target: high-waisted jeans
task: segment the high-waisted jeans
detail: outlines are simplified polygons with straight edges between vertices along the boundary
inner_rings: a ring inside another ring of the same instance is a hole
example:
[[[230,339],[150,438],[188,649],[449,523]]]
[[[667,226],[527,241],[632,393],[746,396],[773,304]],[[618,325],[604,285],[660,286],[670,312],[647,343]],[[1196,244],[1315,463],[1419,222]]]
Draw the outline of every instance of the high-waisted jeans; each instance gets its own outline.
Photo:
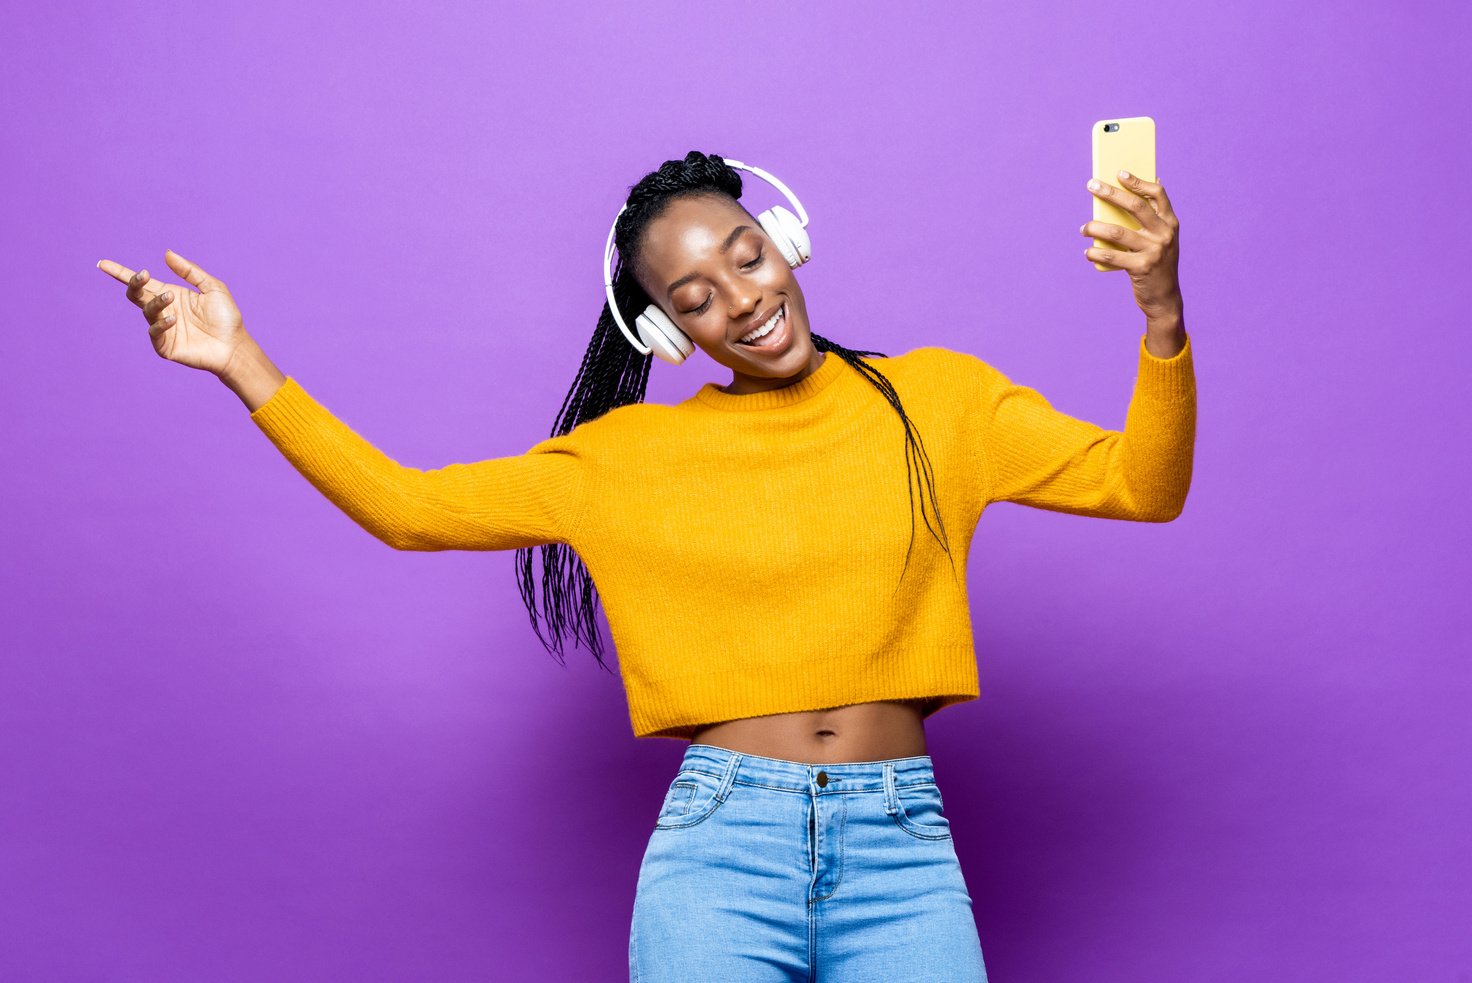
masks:
[[[749,983],[876,983],[880,981],[984,983],[986,975],[972,906],[928,755],[873,761],[815,765],[691,743],[667,791],[639,871],[629,942],[631,983]]]

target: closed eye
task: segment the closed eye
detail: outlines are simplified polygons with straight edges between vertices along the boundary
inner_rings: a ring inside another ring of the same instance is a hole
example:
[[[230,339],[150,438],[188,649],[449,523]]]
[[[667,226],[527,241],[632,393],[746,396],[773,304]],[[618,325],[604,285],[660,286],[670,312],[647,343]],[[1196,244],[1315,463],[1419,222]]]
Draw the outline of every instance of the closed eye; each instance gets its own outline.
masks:
[[[689,315],[698,315],[704,313],[709,306],[711,297],[707,297],[704,303],[695,309],[683,312],[682,313]],[[753,269],[763,261],[765,253],[764,249],[759,252],[757,257],[742,266],[743,269]]]

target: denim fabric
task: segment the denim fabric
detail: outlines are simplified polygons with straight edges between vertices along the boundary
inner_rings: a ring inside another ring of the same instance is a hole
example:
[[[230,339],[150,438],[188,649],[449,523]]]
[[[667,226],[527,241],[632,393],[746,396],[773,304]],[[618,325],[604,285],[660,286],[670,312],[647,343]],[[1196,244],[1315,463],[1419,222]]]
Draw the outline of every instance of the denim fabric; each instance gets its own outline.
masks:
[[[639,870],[629,941],[631,983],[749,983],[877,983],[883,981],[982,983],[987,979],[972,907],[929,756],[817,765],[741,753],[710,745],[690,744],[668,789]]]

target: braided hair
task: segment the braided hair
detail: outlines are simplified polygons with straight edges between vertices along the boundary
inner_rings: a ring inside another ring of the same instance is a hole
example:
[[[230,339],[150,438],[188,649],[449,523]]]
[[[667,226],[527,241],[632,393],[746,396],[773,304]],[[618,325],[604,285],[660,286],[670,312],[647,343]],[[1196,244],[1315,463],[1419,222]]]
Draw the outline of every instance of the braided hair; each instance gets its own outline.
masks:
[[[668,160],[633,185],[613,235],[618,257],[613,276],[613,293],[627,324],[633,314],[654,302],[636,280],[641,240],[649,224],[680,197],[699,195],[726,196],[751,215],[739,201],[742,191],[742,176],[719,156],[690,151],[683,160]],[[542,614],[552,641],[545,638],[538,623],[532,548],[517,548],[515,562],[518,584],[534,631],[543,645],[562,665],[563,634],[570,634],[575,645],[582,640],[604,670],[603,647],[595,623],[596,590],[589,572],[570,545],[552,542],[535,548],[542,552]],[[638,353],[620,330],[606,300],[574,381],[554,422],[550,436],[561,436],[617,407],[644,401],[653,354]],[[915,483],[911,475],[912,461],[923,477],[920,506],[922,518],[950,559],[954,577],[954,560],[936,501],[933,476],[921,439],[890,382],[865,356],[887,357],[881,352],[848,349],[811,331],[813,347],[843,359],[870,382],[894,408],[905,428],[907,483],[911,504],[911,549],[914,538]],[[938,532],[926,514],[924,496],[927,487]],[[912,550],[907,548],[905,570]]]

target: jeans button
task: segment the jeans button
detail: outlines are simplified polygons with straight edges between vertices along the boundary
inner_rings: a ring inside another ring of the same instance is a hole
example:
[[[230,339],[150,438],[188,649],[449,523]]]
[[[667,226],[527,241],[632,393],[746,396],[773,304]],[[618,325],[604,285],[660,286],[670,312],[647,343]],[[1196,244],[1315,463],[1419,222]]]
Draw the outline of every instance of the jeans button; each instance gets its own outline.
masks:
[[[821,787],[825,787],[828,783],[828,777],[825,772],[820,770],[817,774],[816,778],[817,784]]]

